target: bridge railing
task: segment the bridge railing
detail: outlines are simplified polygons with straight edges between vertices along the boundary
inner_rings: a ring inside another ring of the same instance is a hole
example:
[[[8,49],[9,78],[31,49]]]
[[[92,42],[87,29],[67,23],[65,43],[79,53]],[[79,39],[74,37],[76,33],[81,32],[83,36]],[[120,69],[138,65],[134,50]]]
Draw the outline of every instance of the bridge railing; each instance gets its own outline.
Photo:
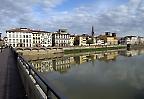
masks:
[[[29,78],[30,77],[33,84],[34,82],[35,87],[37,87],[40,93],[43,98],[44,99],[67,99],[59,90],[58,92],[58,88],[57,90],[54,85],[49,81],[36,70],[33,65],[32,65],[27,61],[13,49],[14,53],[15,52],[17,59],[26,72]],[[41,98],[36,97],[39,99]],[[23,83],[25,83],[24,81]]]

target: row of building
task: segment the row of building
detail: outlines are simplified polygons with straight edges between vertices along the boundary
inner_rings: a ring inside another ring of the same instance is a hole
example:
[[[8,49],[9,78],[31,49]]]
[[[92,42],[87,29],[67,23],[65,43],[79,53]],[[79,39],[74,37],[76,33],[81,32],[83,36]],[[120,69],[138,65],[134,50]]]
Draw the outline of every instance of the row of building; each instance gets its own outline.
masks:
[[[78,35],[71,35],[68,31],[67,29],[59,29],[59,30],[55,32],[51,32],[39,30],[35,30],[27,28],[18,28],[7,30],[6,31],[6,37],[4,37],[4,40],[6,45],[10,45],[13,47],[53,47],[51,46],[60,47],[78,46],[101,45],[113,45],[124,44],[122,45],[129,44],[144,44],[144,37],[131,36],[121,37],[117,37],[116,33],[105,32],[103,35],[95,36],[94,32],[94,28],[92,26],[92,30],[91,35],[86,34]]]
[[[67,30],[65,29],[60,29],[56,32],[52,33],[52,32],[43,31],[39,30],[34,30],[27,28],[18,28],[14,29],[11,29],[6,31],[7,36],[5,37],[7,38],[6,41],[7,45],[10,45],[14,47],[39,47],[44,46],[42,47],[55,46],[68,46],[70,35],[71,34],[67,33]]]

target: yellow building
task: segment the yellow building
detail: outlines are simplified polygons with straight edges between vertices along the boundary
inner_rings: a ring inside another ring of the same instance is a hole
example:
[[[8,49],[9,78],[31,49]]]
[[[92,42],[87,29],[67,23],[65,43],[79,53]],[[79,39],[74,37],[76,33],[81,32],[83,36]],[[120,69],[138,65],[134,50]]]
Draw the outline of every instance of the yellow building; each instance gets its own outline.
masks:
[[[74,46],[75,35],[70,35],[70,41],[69,39],[70,45],[70,46]]]
[[[116,36],[116,33],[112,33],[112,34],[111,36],[110,32],[105,32],[105,35],[102,35],[98,36],[99,39],[104,40],[105,44],[108,45],[117,45],[118,44],[118,40]]]

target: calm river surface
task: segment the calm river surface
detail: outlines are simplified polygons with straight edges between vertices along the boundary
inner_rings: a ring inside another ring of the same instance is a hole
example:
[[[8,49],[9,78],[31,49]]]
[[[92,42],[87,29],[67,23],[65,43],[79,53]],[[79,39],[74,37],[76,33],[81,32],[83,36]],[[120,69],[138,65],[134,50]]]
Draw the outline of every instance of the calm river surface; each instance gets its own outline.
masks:
[[[69,55],[59,58],[49,59],[30,61],[35,67],[45,78],[53,83],[56,87],[59,90],[69,99],[144,99],[144,49],[139,49],[141,50],[121,51],[102,52],[100,53],[85,53],[80,55],[68,56]]]

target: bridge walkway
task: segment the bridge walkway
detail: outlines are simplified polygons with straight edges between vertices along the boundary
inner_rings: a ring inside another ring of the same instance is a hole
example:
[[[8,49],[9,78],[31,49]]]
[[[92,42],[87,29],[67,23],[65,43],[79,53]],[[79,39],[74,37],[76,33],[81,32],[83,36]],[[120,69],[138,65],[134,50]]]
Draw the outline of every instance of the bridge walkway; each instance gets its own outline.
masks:
[[[3,49],[2,53],[0,49],[0,99],[26,99],[26,97],[24,87],[22,83],[22,80],[21,80],[17,66],[16,67],[17,63],[16,58],[14,54],[10,48],[7,48]]]

